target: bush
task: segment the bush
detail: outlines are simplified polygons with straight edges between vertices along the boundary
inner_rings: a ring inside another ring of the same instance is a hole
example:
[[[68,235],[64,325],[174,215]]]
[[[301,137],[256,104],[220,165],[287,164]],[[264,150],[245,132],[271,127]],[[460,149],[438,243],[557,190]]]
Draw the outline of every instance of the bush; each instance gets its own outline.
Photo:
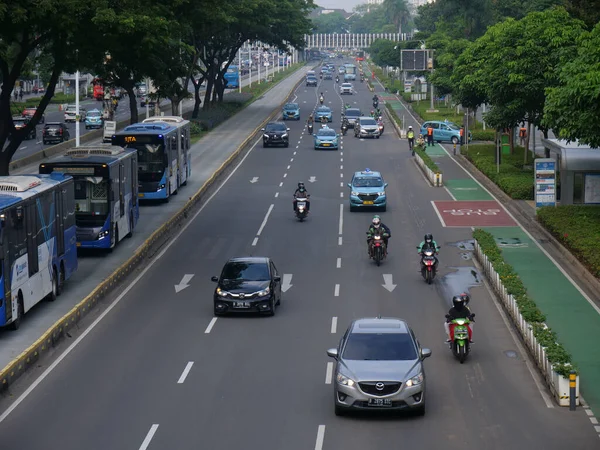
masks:
[[[472,133],[472,140],[475,141],[490,141],[494,142],[495,140],[495,131],[493,130],[484,130],[480,129],[482,130],[470,130]]]
[[[513,296],[523,317],[532,327],[533,333],[538,341],[546,350],[546,356],[556,372],[564,377],[568,377],[571,370],[577,370],[573,365],[571,357],[561,344],[557,342],[556,334],[547,327],[544,322],[546,318],[529,296],[525,287],[520,278],[511,265],[505,262],[501,249],[499,248],[493,235],[481,229],[476,229],[473,233],[474,238],[480,246],[483,252],[487,256],[509,294]]]
[[[492,181],[513,199],[529,200],[533,200],[534,196],[533,178],[534,176],[533,168],[529,167],[523,167],[524,151],[523,147],[516,147],[513,155],[502,155],[502,162],[499,173],[495,162],[496,148],[495,144],[477,144],[468,146],[468,152],[465,146],[461,149],[462,154]],[[531,151],[529,161],[533,160],[534,156]]]
[[[414,150],[415,148],[415,153],[419,155],[424,162],[426,166],[430,169],[435,173],[442,173],[441,169],[439,167],[431,158],[426,152],[425,150],[425,146],[419,146],[415,145]]]
[[[600,206],[584,205],[566,205],[555,207],[543,207],[538,210],[537,219],[551,234],[574,254],[591,272],[594,276],[600,278],[600,253],[598,249],[600,245]]]

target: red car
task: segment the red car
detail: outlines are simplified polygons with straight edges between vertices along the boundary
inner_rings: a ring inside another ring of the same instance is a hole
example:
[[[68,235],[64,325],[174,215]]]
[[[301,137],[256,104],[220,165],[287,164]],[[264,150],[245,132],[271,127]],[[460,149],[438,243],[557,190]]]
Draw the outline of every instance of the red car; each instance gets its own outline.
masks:
[[[22,117],[30,119],[33,117],[37,110],[37,108],[35,107],[31,107],[29,108],[25,108],[22,113]],[[40,124],[44,124],[45,122],[45,117],[42,113],[42,115],[39,122]]]

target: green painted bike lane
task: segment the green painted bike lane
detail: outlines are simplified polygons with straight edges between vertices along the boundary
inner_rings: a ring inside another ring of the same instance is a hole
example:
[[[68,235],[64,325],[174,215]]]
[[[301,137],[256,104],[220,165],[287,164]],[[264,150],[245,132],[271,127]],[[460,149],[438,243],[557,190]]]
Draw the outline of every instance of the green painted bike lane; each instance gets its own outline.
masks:
[[[495,237],[505,259],[517,272],[530,296],[547,318],[546,322],[551,329],[556,332],[559,341],[572,356],[580,371],[580,387],[582,395],[596,414],[600,414],[600,315],[569,280],[527,235],[520,227],[499,228],[495,227],[485,229]]]

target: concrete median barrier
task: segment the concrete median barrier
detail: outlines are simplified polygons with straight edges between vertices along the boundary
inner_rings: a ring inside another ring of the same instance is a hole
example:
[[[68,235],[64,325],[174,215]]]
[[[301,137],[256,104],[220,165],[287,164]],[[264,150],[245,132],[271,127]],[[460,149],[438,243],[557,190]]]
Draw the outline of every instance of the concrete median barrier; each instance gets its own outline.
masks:
[[[193,217],[192,212],[199,207],[210,195],[210,189],[226,175],[228,168],[238,161],[243,154],[250,149],[253,142],[261,133],[261,129],[270,121],[278,117],[283,106],[302,82],[301,78],[291,89],[280,104],[276,106],[271,114],[258,126],[249,135],[186,203],[178,212],[159,228],[136,250],[134,254],[88,295],[60,319],[26,350],[0,371],[0,391],[5,392],[24,373],[29,369],[36,366],[36,362],[58,344],[71,328],[75,326],[104,298],[130,274],[145,261],[153,257],[160,248],[189,220]],[[56,145],[62,149],[51,154],[56,154],[73,146],[69,140],[69,146]],[[27,157],[29,164],[39,159]],[[45,156],[31,155],[42,159],[48,156],[47,152]]]

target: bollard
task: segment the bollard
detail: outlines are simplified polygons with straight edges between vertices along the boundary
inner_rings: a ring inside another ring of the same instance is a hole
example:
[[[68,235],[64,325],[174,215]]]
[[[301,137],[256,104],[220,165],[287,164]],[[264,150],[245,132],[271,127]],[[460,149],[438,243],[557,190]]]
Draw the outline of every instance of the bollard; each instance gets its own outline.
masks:
[[[437,172],[435,174],[435,186],[438,187],[440,186],[440,174],[441,173]]]
[[[575,371],[571,371],[569,375],[569,401],[570,405],[569,407],[570,411],[575,411],[576,409],[576,373]]]
[[[453,145],[453,152],[455,156],[456,154],[457,145],[455,142]]]

